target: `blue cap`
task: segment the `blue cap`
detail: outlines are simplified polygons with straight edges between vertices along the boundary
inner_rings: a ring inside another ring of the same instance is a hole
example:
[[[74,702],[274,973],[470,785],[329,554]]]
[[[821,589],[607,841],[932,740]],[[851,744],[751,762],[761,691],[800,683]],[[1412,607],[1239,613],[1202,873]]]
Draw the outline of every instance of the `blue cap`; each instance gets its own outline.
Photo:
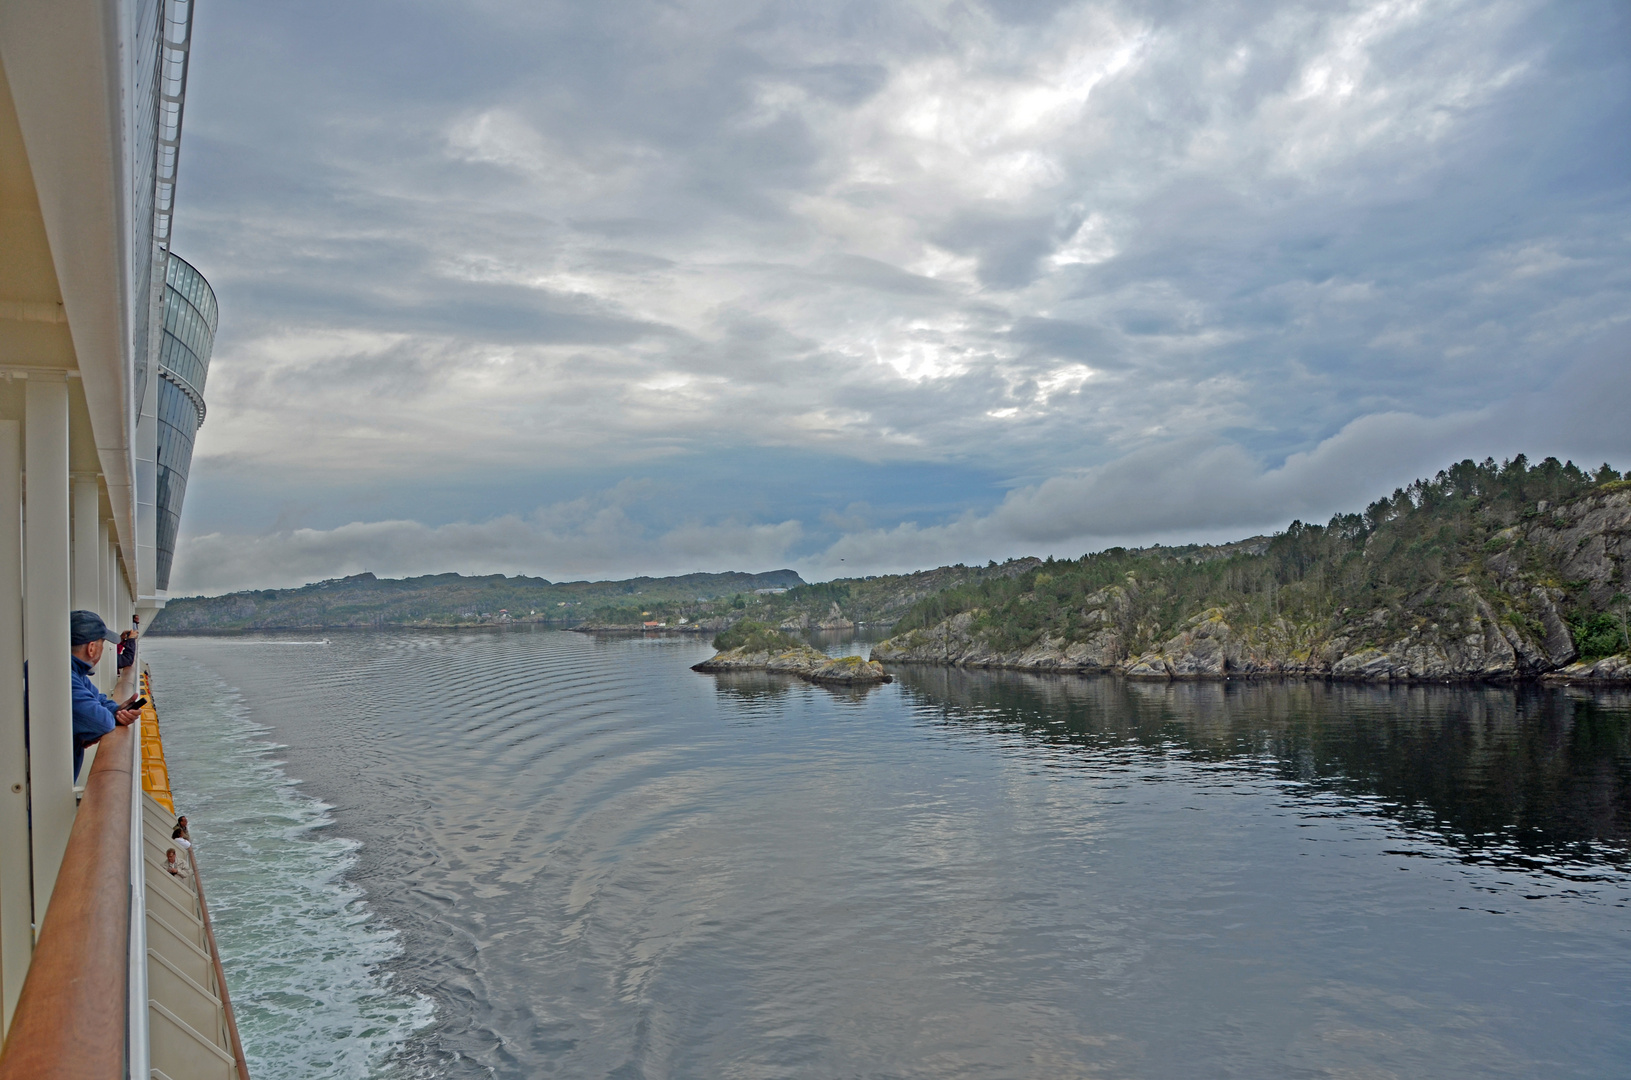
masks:
[[[70,626],[71,646],[76,648],[93,641],[101,640],[117,643],[120,637],[109,629],[99,615],[89,610],[75,610],[70,613]]]

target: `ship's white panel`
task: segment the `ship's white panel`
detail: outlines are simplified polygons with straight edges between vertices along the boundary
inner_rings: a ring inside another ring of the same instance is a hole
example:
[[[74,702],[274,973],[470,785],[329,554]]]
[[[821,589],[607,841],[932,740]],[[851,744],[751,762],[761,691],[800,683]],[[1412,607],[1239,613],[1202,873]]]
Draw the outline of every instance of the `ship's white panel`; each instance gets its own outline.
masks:
[[[165,867],[167,850],[175,846],[169,836],[174,820],[151,797],[144,797],[142,812],[147,925],[150,1063],[153,1071],[176,1080],[224,1077],[236,1080],[225,1014],[193,878],[172,876]]]

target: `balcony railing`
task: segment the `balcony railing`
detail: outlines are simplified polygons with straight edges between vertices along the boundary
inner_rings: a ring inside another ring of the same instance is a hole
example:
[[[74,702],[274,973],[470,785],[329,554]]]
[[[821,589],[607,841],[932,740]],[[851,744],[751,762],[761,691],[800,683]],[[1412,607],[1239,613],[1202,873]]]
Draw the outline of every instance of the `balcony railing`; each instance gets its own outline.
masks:
[[[130,1011],[127,1007],[132,895],[131,841],[137,731],[123,726],[102,739],[79,808],[0,1059],[0,1080],[39,1080],[125,1076]]]
[[[142,682],[150,702],[135,725],[119,727],[100,740],[0,1059],[0,1080],[116,1080],[168,1076],[250,1080],[193,851],[186,852],[190,881],[170,875],[163,862],[173,818],[150,680]],[[144,769],[144,737],[153,758]]]

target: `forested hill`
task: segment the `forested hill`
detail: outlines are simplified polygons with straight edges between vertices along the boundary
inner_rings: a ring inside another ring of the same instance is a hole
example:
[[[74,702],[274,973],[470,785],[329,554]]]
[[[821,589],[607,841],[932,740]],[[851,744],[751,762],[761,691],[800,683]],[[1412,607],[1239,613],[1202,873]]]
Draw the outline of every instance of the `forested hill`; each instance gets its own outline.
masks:
[[[733,572],[599,582],[552,583],[540,578],[448,574],[397,580],[364,574],[283,590],[251,590],[221,596],[174,599],[158,615],[151,632],[163,634],[384,627],[432,627],[516,623],[542,623],[588,629],[637,631],[652,623],[665,630],[714,632],[746,617],[785,626],[788,630],[846,629],[862,622],[890,626],[917,602],[950,589],[1018,575],[1041,564],[1034,558],[971,567],[960,565],[916,572],[806,584],[792,569],[756,574]]]
[[[1505,463],[1466,461],[1323,525],[1294,523],[1283,533],[1221,545],[1112,549],[1073,560],[1034,559],[806,584],[791,570],[556,584],[539,578],[445,574],[393,581],[366,574],[290,589],[173,600],[154,622],[157,633],[535,622],[586,628],[720,630],[743,620],[788,631],[849,628],[861,622],[893,627],[894,636],[872,650],[883,661],[1070,671],[1117,671],[1134,677],[1171,678],[1278,674],[1363,679],[1516,679],[1561,672],[1575,678],[1631,680],[1631,482],[1606,465],[1592,474],[1549,458],[1533,466],[1522,456]]]
[[[1465,461],[1373,503],[1362,513],[1339,514],[1324,526],[1295,523],[1282,534],[1230,548],[1112,550],[1064,561],[1051,560],[1019,576],[981,581],[922,599],[871,654],[884,661],[1049,670],[1114,671],[1148,679],[1283,674],[1376,680],[1515,679],[1560,672],[1578,678],[1631,679],[1627,632],[1631,587],[1631,482],[1606,465],[1593,474],[1550,458],[1532,466],[1522,455],[1507,463]]]
[[[448,626],[516,622],[579,623],[599,609],[661,605],[688,605],[764,590],[796,588],[804,583],[796,572],[784,569],[765,573],[698,573],[666,578],[641,577],[619,581],[554,583],[542,578],[503,575],[467,576],[451,573],[403,579],[382,579],[368,573],[281,590],[250,590],[219,596],[172,599],[156,618],[149,632],[161,634],[282,629],[313,629],[394,626]]]

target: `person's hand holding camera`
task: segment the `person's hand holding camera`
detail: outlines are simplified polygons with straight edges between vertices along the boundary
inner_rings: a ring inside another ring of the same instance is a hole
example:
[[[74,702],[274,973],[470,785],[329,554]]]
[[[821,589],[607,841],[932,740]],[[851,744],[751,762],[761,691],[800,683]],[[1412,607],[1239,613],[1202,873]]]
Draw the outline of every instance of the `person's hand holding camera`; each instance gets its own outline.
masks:
[[[141,709],[147,704],[147,697],[138,695],[116,708],[114,715],[116,723],[122,726],[127,726],[133,723],[139,718]]]

